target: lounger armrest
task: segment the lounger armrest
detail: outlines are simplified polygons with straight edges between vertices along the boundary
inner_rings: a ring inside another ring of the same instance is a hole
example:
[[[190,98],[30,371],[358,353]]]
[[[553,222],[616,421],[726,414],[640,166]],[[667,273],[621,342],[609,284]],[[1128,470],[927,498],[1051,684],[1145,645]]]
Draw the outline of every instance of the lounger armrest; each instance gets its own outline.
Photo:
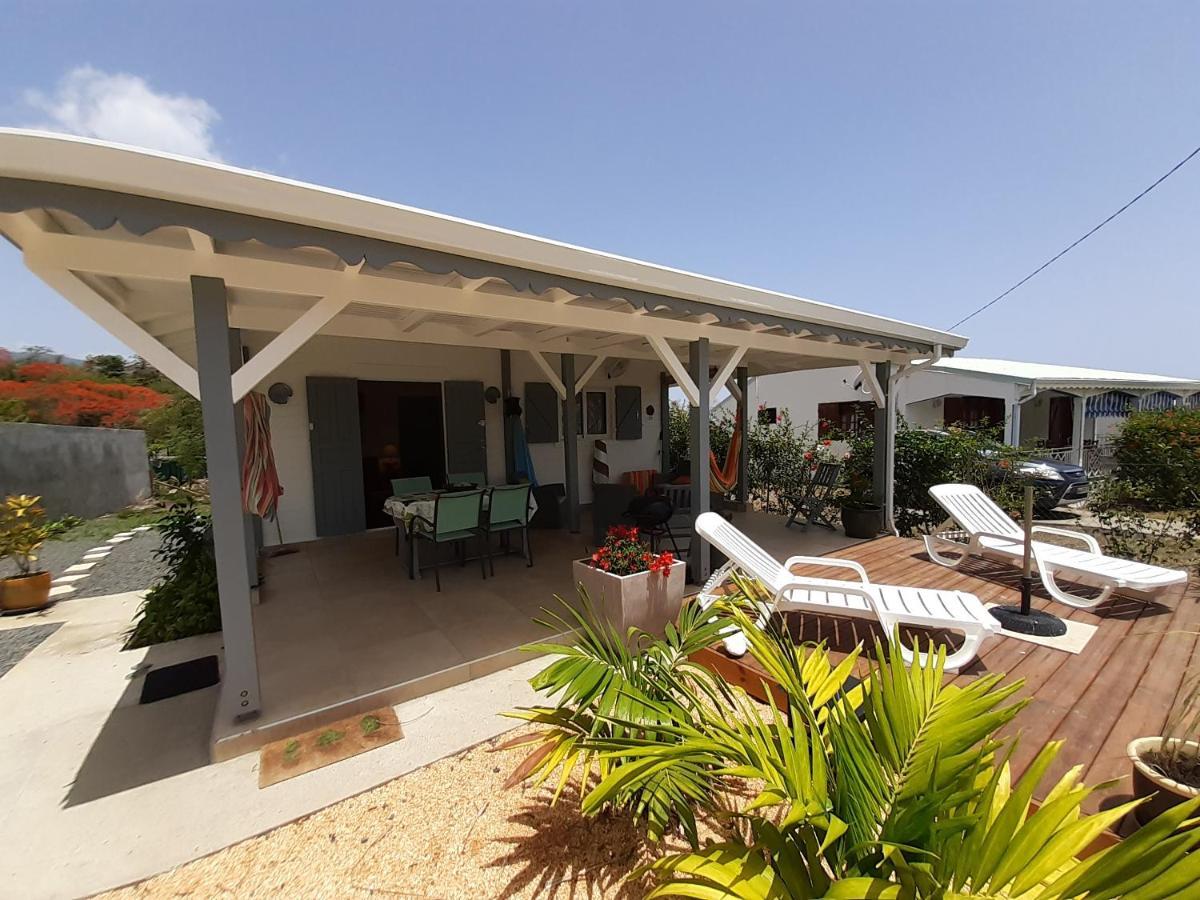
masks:
[[[1102,552],[1098,541],[1092,536],[1087,534],[1066,529],[1042,525],[1034,525],[1032,530],[1035,534],[1039,533],[1052,534],[1075,539],[1085,544],[1092,553],[1101,554]]]
[[[865,585],[870,585],[869,577],[863,566],[856,561],[830,557],[813,557],[798,555],[788,558],[783,565],[790,575],[794,566],[799,565],[805,565],[817,567],[835,567],[851,569],[857,574],[861,583]]]
[[[786,582],[775,591],[772,603],[776,607],[781,599],[786,599],[786,593],[794,589],[806,590],[833,591],[862,597],[870,608],[877,614],[880,612],[875,598],[871,593],[848,582],[837,582],[837,588],[832,587],[830,582],[823,583],[801,577]]]

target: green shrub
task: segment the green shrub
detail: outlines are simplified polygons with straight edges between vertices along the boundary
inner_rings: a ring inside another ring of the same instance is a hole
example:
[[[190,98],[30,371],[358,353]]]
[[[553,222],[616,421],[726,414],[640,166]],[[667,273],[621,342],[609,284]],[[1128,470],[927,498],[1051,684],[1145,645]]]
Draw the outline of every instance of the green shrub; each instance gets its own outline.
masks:
[[[1014,513],[1020,510],[1023,481],[1016,475],[1019,452],[1003,443],[997,429],[949,429],[943,432],[913,428],[901,419],[895,441],[894,514],[896,527],[900,534],[931,533],[946,519],[946,511],[929,495],[929,488],[940,483],[964,483],[979,486],[1003,508]],[[840,436],[849,444],[849,454],[844,463],[843,482],[849,500],[860,503],[868,496],[880,502],[874,484],[874,433],[869,429],[860,429],[856,434]]]
[[[148,450],[154,454],[172,457],[176,460],[188,477],[195,479],[206,477],[207,471],[201,407],[199,401],[189,395],[180,395],[164,406],[150,410],[141,417],[140,426],[145,432]]]
[[[162,536],[162,545],[157,554],[168,568],[163,579],[149,591],[139,610],[124,647],[130,649],[220,630],[221,626],[217,580],[210,516],[198,513],[190,499],[174,507],[157,526]]]
[[[1151,509],[1162,510],[1200,507],[1200,408],[1177,408],[1163,411],[1145,411],[1132,414],[1115,438],[1114,451],[1117,464],[1117,478],[1134,487]]]

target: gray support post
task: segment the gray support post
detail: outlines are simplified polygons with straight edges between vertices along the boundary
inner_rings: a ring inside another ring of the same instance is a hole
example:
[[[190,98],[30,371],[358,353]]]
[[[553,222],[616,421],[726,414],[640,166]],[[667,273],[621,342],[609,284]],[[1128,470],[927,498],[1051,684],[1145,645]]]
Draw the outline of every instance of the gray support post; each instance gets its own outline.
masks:
[[[700,338],[689,345],[689,366],[691,376],[698,390],[699,406],[690,408],[691,432],[690,464],[691,470],[691,510],[694,518],[710,510],[709,467],[710,443],[710,399],[709,342],[707,338]],[[710,548],[694,529],[688,553],[691,578],[696,584],[702,584],[708,579],[710,571]]]
[[[1019,397],[1011,404],[1011,409],[1009,423],[1009,439],[1008,443],[1013,447],[1020,447],[1021,443],[1021,421],[1022,403]]]
[[[258,571],[258,551],[261,544],[261,524],[255,515],[245,512],[243,503],[243,525],[245,536],[249,584],[253,587],[257,587],[259,582]],[[230,328],[228,332],[229,336],[229,356],[231,373],[235,371],[244,363],[244,351],[242,346],[240,329]],[[239,465],[245,457],[246,437],[243,401],[239,401],[235,406],[235,424]]]
[[[225,285],[220,278],[193,276],[191,280],[197,351],[197,367],[205,439],[224,650],[224,665],[218,714],[228,724],[257,716],[262,708],[253,627],[249,570],[241,496],[240,460],[237,445],[237,411],[232,398],[228,313]]]
[[[872,489],[874,502],[881,507],[886,506],[887,452],[887,417],[886,404],[883,408],[877,405],[874,411],[873,424],[873,454]],[[890,365],[885,362],[876,364],[875,370],[876,378],[886,396],[889,386]]]
[[[579,459],[578,454],[578,437],[577,432],[579,419],[574,388],[575,384],[575,355],[564,353],[561,357],[561,379],[567,390],[567,396],[563,403],[564,455],[564,469],[569,533],[580,533]]]
[[[665,372],[661,372],[659,376],[660,449],[660,471],[666,476],[670,475],[672,463],[670,448],[670,409],[669,378]]]
[[[741,398],[737,408],[738,420],[741,426],[742,440],[739,455],[737,471],[738,475],[738,499],[745,504],[750,504],[750,493],[748,475],[750,439],[749,411],[750,403],[748,392],[748,367],[741,366],[736,368],[736,382]]]
[[[506,482],[511,483],[516,480],[515,441],[515,424],[513,420],[507,413],[506,402],[512,395],[511,351],[506,349],[500,350],[501,368],[502,419],[504,446],[505,472]]]

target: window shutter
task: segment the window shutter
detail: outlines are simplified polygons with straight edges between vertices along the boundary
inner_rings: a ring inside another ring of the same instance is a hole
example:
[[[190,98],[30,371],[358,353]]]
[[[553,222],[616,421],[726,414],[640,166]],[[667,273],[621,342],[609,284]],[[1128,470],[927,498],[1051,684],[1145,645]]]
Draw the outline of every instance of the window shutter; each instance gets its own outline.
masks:
[[[541,443],[557,443],[559,439],[559,397],[552,385],[546,382],[526,382],[524,386],[524,397],[526,440],[528,444]]]
[[[637,386],[615,386],[614,395],[616,419],[615,440],[636,440],[642,438],[641,395],[641,389]]]

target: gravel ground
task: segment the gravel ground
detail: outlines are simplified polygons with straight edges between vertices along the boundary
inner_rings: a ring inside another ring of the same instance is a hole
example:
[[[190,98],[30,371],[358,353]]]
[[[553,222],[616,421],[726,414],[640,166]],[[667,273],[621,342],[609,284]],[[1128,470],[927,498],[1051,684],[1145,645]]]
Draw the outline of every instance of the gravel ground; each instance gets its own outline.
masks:
[[[639,827],[625,816],[606,814],[586,818],[579,811],[578,793],[570,786],[554,806],[551,787],[502,789],[502,783],[529,749],[494,751],[517,731],[492,740],[274,830],[125,889],[104,895],[107,900],[231,896],[242,898],[290,897],[407,898],[414,900],[468,900],[534,898],[541,900],[635,900],[646,895],[649,879],[626,880],[638,865],[666,851],[686,848],[680,838],[668,838],[663,846],[648,846]],[[704,817],[700,823],[702,842],[726,839],[725,824]]]
[[[107,558],[99,562],[91,571],[90,577],[75,583],[76,592],[69,596],[73,599],[147,589],[153,586],[165,572],[165,567],[153,556],[160,544],[160,537],[156,531],[140,532],[129,541],[116,545]]]
[[[61,627],[62,623],[37,625],[0,631],[0,678],[5,674],[41,643]]]
[[[71,600],[150,588],[161,576],[165,569],[153,555],[160,543],[160,536],[153,530],[138,533],[128,541],[114,545],[108,557],[97,562],[89,572],[89,577],[73,582],[76,591],[60,599]],[[68,566],[81,562],[84,554],[91,548],[107,544],[105,539],[93,538],[81,541],[47,541],[40,551],[37,566],[50,571],[54,577],[61,575]],[[6,559],[1,564],[0,575],[15,574],[15,566]]]

